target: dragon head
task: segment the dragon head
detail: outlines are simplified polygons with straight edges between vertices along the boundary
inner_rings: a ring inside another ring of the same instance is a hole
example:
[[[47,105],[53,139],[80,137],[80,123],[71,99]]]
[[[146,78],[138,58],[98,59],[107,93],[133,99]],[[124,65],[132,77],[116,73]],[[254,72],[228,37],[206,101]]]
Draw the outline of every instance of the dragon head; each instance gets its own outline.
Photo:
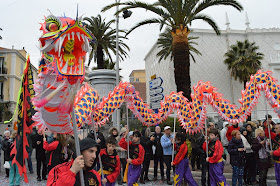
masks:
[[[45,18],[45,22],[41,24],[42,36],[39,38],[40,44],[39,50],[40,49],[43,55],[43,59],[44,59],[48,68],[53,69],[53,72],[57,74],[58,81],[61,81],[66,78],[70,84],[75,84],[79,79],[83,82],[84,72],[84,63],[86,54],[89,50],[89,42],[93,41],[93,36],[86,30],[85,26],[81,21],[82,18],[76,18],[76,20],[68,17],[57,17],[51,14]]]

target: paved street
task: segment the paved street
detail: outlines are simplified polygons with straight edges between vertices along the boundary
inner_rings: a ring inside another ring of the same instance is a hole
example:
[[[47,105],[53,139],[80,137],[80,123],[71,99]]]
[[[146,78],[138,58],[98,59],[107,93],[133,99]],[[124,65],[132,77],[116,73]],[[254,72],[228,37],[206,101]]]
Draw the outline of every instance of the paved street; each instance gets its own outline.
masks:
[[[33,151],[32,158],[34,173],[35,174],[30,174],[28,171],[27,177],[28,175],[29,183],[27,183],[23,182],[23,178],[22,177],[21,184],[23,186],[44,186],[46,185],[46,181],[44,181],[38,182],[36,178],[37,178],[36,170],[36,166],[35,151]],[[9,185],[9,181],[8,178],[5,178],[5,171],[3,167],[3,158],[1,155],[1,159],[0,178],[0,186],[7,186]],[[268,177],[268,186],[275,186],[276,184],[275,177],[274,168],[270,168],[269,170]],[[230,165],[228,164],[226,164],[224,170],[224,174],[227,179],[227,181],[231,186],[231,181],[232,169]],[[201,171],[199,170],[195,171],[192,171],[192,174],[195,180],[197,181],[198,185],[201,185],[200,182]],[[154,182],[147,182],[145,185],[152,186],[163,185],[167,185],[166,182],[158,181]],[[153,161],[151,161],[149,174],[149,178],[152,179],[153,177]],[[145,184],[138,184],[140,185],[144,185]]]

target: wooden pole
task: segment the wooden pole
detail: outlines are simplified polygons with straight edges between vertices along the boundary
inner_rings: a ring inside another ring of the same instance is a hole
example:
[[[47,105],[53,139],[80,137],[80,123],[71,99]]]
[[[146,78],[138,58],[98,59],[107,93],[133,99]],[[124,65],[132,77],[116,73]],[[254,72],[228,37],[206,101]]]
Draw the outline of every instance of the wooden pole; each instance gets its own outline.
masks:
[[[129,121],[128,114],[129,116],[128,111],[128,103],[126,103],[126,108],[127,122],[127,128],[129,132]],[[127,146],[128,144],[127,148],[128,156],[127,154],[128,160],[130,158],[129,155],[129,139],[130,137],[128,133],[127,138]]]
[[[175,137],[176,127],[176,123],[177,109],[175,109],[174,114],[174,128],[173,132],[174,130],[173,135],[173,142],[172,157],[172,163],[174,159],[174,155],[175,141]]]
[[[208,159],[208,139],[207,126],[207,117],[205,117],[205,129],[206,143],[206,153]]]
[[[77,126],[75,114],[75,110],[74,107],[71,113],[72,120],[73,124],[73,129],[75,142],[76,152],[77,157],[81,155],[80,150],[79,138],[78,137]],[[85,186],[84,183],[83,169],[82,171],[81,169],[80,174],[80,178],[81,186]]]
[[[103,169],[102,162],[100,154],[97,156],[99,157],[99,161],[101,172],[101,177],[103,181],[104,178]],[[93,120],[93,125],[94,123],[93,128],[95,139],[96,143],[97,141],[97,135],[95,127],[95,124]]]

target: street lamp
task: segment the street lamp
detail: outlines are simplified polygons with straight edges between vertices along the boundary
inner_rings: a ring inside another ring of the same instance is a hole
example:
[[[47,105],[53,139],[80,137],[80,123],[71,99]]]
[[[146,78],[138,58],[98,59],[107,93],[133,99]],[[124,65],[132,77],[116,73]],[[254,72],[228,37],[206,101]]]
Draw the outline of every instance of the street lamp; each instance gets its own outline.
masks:
[[[119,69],[119,14],[116,14],[116,85],[118,85],[120,81],[119,78],[120,80]],[[120,130],[120,108],[118,108],[117,111],[117,128],[119,132]],[[124,10],[126,11],[123,11],[123,15],[124,19],[125,19],[131,16],[132,12],[128,10]],[[116,6],[116,10],[118,13],[119,9],[119,5]],[[117,2],[115,3],[120,3],[121,0],[114,0]]]

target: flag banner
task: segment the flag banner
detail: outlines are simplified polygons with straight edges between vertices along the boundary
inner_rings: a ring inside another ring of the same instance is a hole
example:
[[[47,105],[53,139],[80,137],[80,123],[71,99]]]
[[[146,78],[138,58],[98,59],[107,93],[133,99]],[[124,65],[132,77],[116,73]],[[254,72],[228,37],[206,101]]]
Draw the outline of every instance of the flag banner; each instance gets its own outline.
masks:
[[[29,146],[27,138],[27,135],[31,133],[33,122],[32,117],[35,113],[34,107],[31,101],[31,100],[34,96],[33,83],[34,83],[33,78],[33,73],[31,67],[30,61],[30,57],[28,55],[25,68],[23,74],[23,76],[21,84],[21,88],[19,93],[20,95],[18,103],[18,109],[17,107],[18,113],[17,126],[18,128],[17,135],[14,141],[11,153],[11,155],[14,155],[12,162],[12,164],[16,164],[18,168],[19,172],[20,175],[24,174],[24,180],[27,184],[28,182],[27,174],[27,169],[25,165],[25,160],[28,159],[28,153],[26,148]]]

